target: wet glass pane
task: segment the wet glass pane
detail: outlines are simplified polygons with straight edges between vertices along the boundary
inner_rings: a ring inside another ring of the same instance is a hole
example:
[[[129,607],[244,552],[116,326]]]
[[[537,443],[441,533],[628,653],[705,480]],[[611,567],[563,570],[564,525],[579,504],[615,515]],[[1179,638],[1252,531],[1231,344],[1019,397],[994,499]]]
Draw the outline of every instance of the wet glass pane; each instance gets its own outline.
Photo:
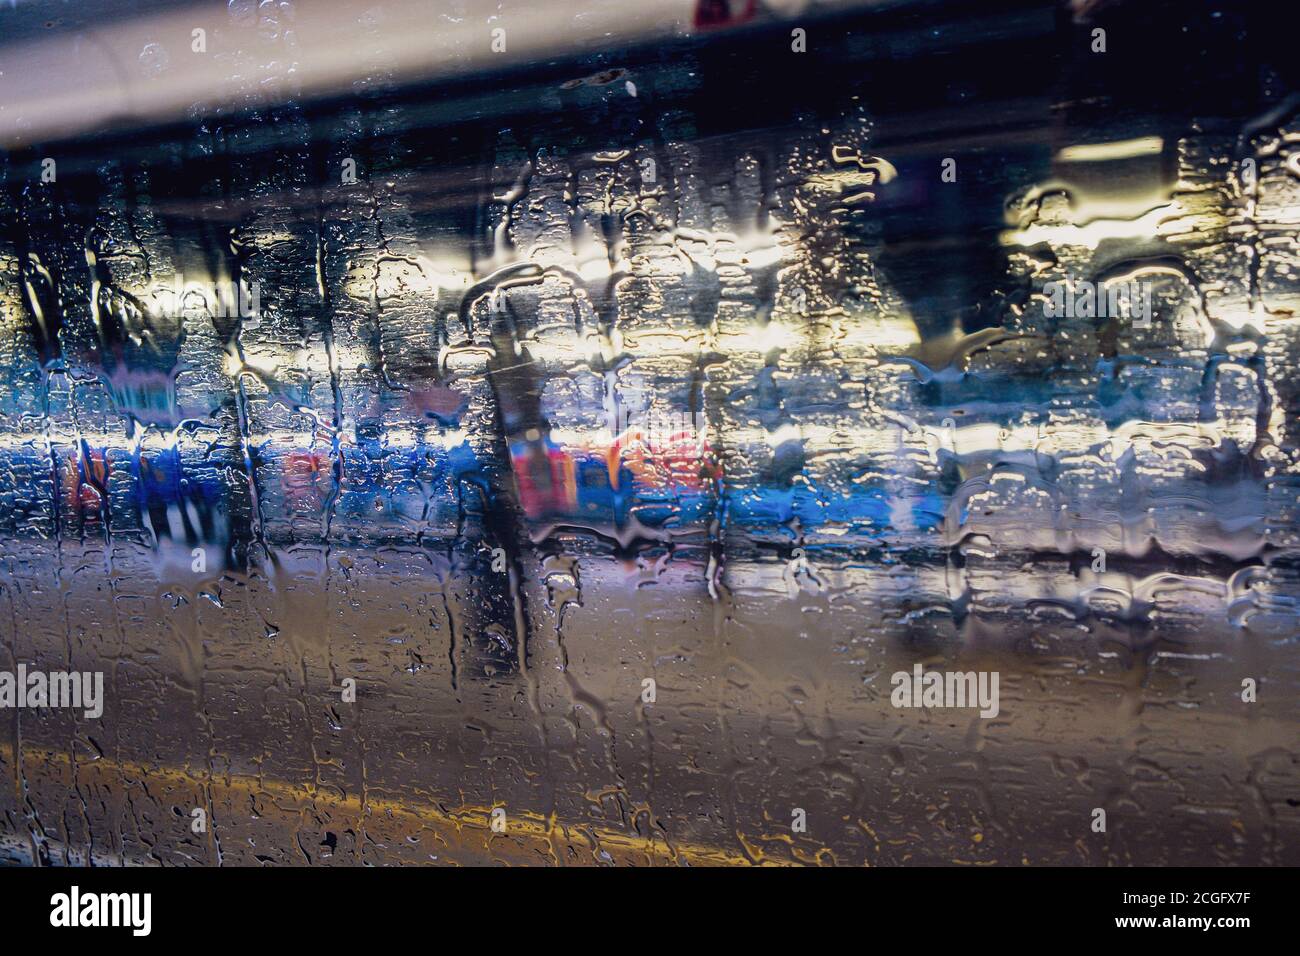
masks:
[[[1300,864],[1297,633],[1300,593],[1300,103],[1290,15],[1262,4],[524,0],[365,4],[237,0],[218,6],[94,0],[79,5],[18,2],[0,11],[0,772],[0,862],[99,864]]]

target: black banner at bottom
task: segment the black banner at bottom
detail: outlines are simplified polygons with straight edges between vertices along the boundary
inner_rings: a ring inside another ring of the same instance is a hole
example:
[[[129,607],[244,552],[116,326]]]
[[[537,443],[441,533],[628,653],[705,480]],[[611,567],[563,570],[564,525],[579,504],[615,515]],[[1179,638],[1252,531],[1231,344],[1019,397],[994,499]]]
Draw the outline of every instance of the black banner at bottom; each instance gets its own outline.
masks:
[[[10,932],[103,937],[125,945],[192,942],[201,940],[262,943],[319,940],[331,946],[374,943],[377,938],[426,921],[459,920],[458,934],[477,927],[499,941],[515,934],[530,942],[551,920],[563,920],[583,938],[615,943],[673,929],[673,936],[742,932],[784,922],[797,931],[844,930],[846,920],[873,935],[933,943],[1018,931],[1055,931],[1070,938],[1167,936],[1182,940],[1193,934],[1225,943],[1259,929],[1277,932],[1291,925],[1294,869],[977,869],[939,868],[836,870],[356,869],[0,869],[0,887]]]

